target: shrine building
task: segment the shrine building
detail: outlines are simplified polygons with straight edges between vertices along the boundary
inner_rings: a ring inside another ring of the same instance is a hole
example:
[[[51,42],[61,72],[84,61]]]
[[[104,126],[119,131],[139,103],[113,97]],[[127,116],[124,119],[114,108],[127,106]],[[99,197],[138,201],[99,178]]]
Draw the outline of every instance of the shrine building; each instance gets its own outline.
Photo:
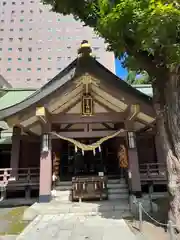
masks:
[[[26,191],[26,198],[34,190],[38,191],[40,202],[47,202],[51,200],[52,180],[53,173],[57,178],[57,182],[72,182],[73,178],[85,179],[84,185],[90,179],[99,183],[98,178],[115,179],[124,178],[127,183],[129,194],[140,196],[144,186],[150,183],[166,185],[165,163],[159,143],[159,138],[156,128],[156,120],[151,97],[133,87],[115,75],[98,62],[92,53],[91,47],[87,41],[83,41],[78,51],[77,58],[73,62],[46,84],[36,91],[28,89],[29,93],[28,97],[22,96],[17,103],[7,105],[8,99],[6,94],[0,98],[0,120],[6,124],[8,129],[12,129],[12,137],[9,143],[0,144],[2,152],[11,151],[10,155],[0,153],[0,183],[6,185],[7,191],[18,189]],[[5,101],[7,106],[2,106]],[[95,190],[99,187],[95,184]]]

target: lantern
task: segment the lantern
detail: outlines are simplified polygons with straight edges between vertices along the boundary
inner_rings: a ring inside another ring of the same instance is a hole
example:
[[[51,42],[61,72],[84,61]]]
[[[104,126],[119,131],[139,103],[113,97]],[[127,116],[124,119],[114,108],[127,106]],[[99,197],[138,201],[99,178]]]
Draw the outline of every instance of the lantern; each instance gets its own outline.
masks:
[[[50,148],[49,139],[49,135],[47,134],[43,134],[42,139],[42,152],[48,152]]]
[[[128,144],[130,149],[136,148],[135,134],[134,132],[128,132]]]

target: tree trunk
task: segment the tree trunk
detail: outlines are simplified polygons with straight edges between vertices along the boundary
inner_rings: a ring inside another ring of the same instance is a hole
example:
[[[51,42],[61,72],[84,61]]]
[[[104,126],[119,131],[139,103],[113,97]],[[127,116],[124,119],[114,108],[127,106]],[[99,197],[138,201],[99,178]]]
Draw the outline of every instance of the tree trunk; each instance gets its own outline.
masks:
[[[178,230],[180,231],[180,66],[175,69],[169,73],[167,79],[156,79],[153,84],[154,98],[154,107],[156,112],[157,118],[157,131],[160,136],[161,142],[164,151],[164,156],[166,160],[167,167],[168,183],[168,187],[170,196],[170,200],[169,219],[173,221],[176,225]]]

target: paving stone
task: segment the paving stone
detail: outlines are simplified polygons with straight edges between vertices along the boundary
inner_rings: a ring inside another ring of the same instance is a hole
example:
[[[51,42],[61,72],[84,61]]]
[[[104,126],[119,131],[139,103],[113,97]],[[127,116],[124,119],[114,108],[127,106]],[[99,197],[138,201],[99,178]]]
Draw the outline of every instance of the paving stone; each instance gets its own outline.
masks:
[[[124,221],[125,220],[121,220],[123,214],[128,213],[128,203],[123,210],[123,203],[117,202],[103,202],[87,203],[83,202],[81,203],[57,202],[53,201],[49,204],[34,204],[33,209],[34,210],[41,214],[33,220],[33,221],[17,239],[18,240],[35,240],[41,238],[44,240],[106,240],[114,239],[113,240],[119,239],[119,236],[126,240],[135,240],[135,236],[130,230]]]
[[[9,226],[11,222],[7,220],[4,219],[5,220],[1,219],[3,220],[0,220],[0,232],[6,232],[7,231]]]
[[[0,236],[0,240],[15,240],[17,237],[17,235],[8,235],[4,236]]]

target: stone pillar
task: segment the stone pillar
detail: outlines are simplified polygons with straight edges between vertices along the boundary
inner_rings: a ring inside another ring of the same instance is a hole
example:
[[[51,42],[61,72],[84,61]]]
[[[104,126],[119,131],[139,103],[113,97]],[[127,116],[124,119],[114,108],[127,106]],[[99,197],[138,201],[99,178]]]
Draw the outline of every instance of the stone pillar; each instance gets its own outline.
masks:
[[[20,156],[21,139],[21,130],[20,128],[15,126],[16,127],[13,127],[12,144],[11,153],[10,168],[12,168],[11,175],[12,178],[16,178],[18,173],[19,164]]]
[[[137,196],[141,196],[141,183],[140,179],[139,164],[138,154],[136,144],[136,142],[135,141],[135,145],[132,149],[130,146],[128,140],[128,134],[127,132],[127,137],[128,155],[128,173],[129,181],[131,185],[131,189],[132,193],[136,195]],[[128,122],[126,125],[126,130],[129,132],[133,132],[134,128],[133,127],[133,122]],[[136,138],[134,140],[136,141]]]
[[[51,142],[50,137],[48,133],[50,131],[45,131],[45,129],[43,129],[43,134],[47,134],[49,139],[48,144],[48,149],[45,151],[44,152],[42,147],[41,145],[40,162],[40,178],[39,195],[39,202],[49,202],[51,199],[51,195],[52,177],[52,159],[51,146]],[[43,137],[42,138],[43,140]]]

